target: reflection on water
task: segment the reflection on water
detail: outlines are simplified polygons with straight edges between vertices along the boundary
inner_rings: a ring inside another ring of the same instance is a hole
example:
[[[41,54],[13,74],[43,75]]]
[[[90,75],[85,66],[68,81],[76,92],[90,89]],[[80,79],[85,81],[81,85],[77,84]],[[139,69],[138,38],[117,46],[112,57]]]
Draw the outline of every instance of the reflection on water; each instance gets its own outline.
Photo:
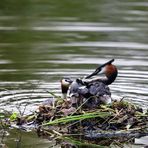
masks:
[[[119,70],[119,75],[116,81],[110,87],[112,92],[112,96],[116,98],[120,98],[124,97],[129,100],[145,108],[148,106],[148,81],[148,49],[147,36],[148,32],[147,28],[148,24],[148,2],[144,0],[140,1],[134,0],[135,1],[127,0],[123,1],[119,0],[113,0],[112,3],[105,0],[97,1],[94,0],[90,1],[85,0],[77,1],[69,1],[65,0],[61,1],[57,0],[50,2],[46,0],[40,1],[29,0],[15,1],[9,0],[11,1],[0,2],[0,85],[0,99],[1,103],[0,108],[10,110],[17,110],[16,106],[18,105],[22,107],[23,110],[27,103],[26,111],[30,112],[36,109],[37,105],[47,98],[51,97],[47,91],[57,92],[56,94],[60,95],[60,86],[59,82],[62,77],[67,76],[73,78],[82,77],[89,74],[95,69],[97,65],[105,62],[113,58],[116,59],[115,63]]]

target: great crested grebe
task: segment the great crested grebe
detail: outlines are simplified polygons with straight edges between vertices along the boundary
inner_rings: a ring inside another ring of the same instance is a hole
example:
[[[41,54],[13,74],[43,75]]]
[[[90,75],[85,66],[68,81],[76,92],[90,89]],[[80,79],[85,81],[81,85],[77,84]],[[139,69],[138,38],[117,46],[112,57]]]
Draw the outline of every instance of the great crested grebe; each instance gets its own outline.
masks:
[[[106,104],[111,103],[111,94],[108,85],[111,85],[109,84],[113,83],[117,76],[118,72],[116,66],[111,63],[115,60],[113,59],[98,67],[93,73],[82,79],[77,79],[72,82],[73,81],[68,78],[69,79],[63,79],[61,82],[62,93],[65,94],[69,91],[69,95],[70,99],[72,102],[74,104],[79,102],[80,98],[85,100],[88,99],[89,99],[88,102],[89,102],[91,106],[91,103],[97,105],[100,103],[104,103]],[[99,74],[105,74],[105,78],[101,78],[100,79]],[[66,98],[66,94],[65,96],[64,94],[65,98]],[[95,99],[93,97],[94,95]],[[88,98],[92,98],[92,99],[90,99]]]

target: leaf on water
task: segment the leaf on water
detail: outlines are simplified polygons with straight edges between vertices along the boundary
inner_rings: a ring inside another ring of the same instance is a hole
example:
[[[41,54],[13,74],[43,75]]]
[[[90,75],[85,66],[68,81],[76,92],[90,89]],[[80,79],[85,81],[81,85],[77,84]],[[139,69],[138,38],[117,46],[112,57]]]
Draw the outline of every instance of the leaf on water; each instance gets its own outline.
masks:
[[[17,119],[19,115],[17,114],[19,113],[14,112],[10,117],[10,121],[13,121]]]

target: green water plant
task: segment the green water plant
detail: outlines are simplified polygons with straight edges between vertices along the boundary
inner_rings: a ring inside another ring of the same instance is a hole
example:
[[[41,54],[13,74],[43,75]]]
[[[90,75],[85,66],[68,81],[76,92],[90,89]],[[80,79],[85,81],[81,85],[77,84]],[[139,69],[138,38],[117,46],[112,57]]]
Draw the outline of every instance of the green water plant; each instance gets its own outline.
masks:
[[[79,121],[87,119],[96,118],[96,117],[105,118],[112,115],[111,114],[110,112],[93,112],[91,113],[87,113],[79,115],[68,116],[53,120],[54,121],[45,122],[47,123],[42,124],[42,126],[50,125],[63,124],[68,123],[74,121]]]

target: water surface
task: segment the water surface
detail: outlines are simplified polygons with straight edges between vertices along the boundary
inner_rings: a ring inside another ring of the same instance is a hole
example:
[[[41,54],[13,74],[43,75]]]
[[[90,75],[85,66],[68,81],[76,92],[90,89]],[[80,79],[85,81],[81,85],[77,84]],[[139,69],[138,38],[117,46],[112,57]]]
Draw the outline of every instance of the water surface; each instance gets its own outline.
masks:
[[[60,86],[60,79],[65,76],[74,79],[79,77],[81,78],[89,74],[99,65],[115,57],[115,65],[117,65],[119,72],[118,78],[116,80],[110,87],[112,92],[112,97],[117,98],[124,98],[139,105],[147,110],[148,102],[148,28],[148,2],[145,0],[140,1],[134,0],[127,0],[123,1],[119,0],[112,0],[112,2],[105,0],[90,0],[73,1],[63,0],[64,1],[56,0],[52,1],[42,0],[21,0],[8,0],[0,3],[0,109],[5,109],[11,111],[16,111],[20,110],[26,113],[34,111],[40,103],[51,96],[48,91],[61,95]]]

